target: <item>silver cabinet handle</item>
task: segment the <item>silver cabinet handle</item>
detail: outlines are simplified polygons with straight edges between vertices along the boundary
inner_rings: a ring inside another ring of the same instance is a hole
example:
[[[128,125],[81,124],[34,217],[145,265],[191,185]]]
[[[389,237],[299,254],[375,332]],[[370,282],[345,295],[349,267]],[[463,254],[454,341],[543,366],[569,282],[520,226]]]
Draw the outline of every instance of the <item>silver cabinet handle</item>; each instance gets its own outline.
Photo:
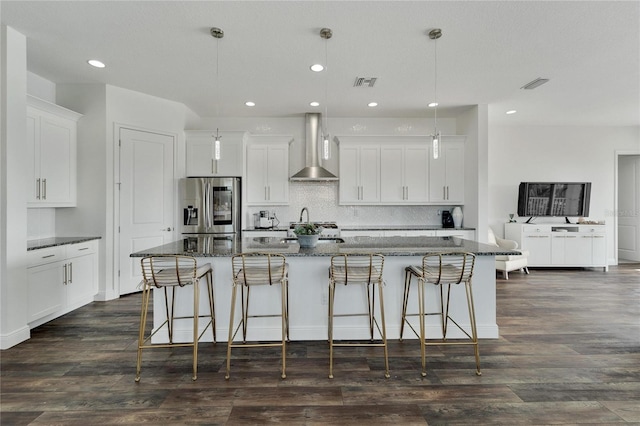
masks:
[[[446,199],[449,200],[449,186],[446,186],[446,195],[447,193]]]
[[[446,188],[447,187],[443,186],[443,199],[446,200]]]
[[[37,179],[36,180],[36,199],[40,199],[41,195],[41,179],[39,178]]]
[[[215,160],[213,159],[211,159],[211,172],[212,174],[215,173],[214,166]]]
[[[69,284],[72,283],[73,277],[73,272],[72,263],[69,263],[68,266],[69,275],[68,282]]]
[[[56,255],[54,254],[49,254],[51,255],[41,256],[42,259],[53,257]]]
[[[42,199],[45,200],[46,200],[47,192],[47,186],[46,184],[47,180],[45,179],[42,180],[43,186],[43,192]]]
[[[67,264],[64,264],[63,267],[63,285],[67,285]]]
[[[268,188],[266,185],[264,188],[264,195],[265,201],[269,199],[268,196],[268,191],[267,193]]]

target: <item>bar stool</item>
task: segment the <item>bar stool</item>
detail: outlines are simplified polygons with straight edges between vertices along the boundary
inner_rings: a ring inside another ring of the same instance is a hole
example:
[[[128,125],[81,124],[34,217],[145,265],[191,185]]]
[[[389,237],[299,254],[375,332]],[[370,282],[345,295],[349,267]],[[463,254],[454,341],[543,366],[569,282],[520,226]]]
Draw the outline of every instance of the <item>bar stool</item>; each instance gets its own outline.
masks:
[[[383,293],[383,274],[384,256],[380,254],[344,254],[332,256],[331,260],[329,286],[329,304],[328,323],[330,355],[329,378],[333,379],[333,351],[334,347],[362,346],[383,347],[385,363],[385,378],[389,378],[388,352],[385,323]],[[368,319],[371,343],[334,343],[333,330],[335,317],[357,317],[365,315]],[[367,312],[363,313],[347,313],[335,314],[334,309],[336,287],[339,283],[346,286],[361,285],[366,288]],[[379,295],[379,310],[381,322],[379,325],[375,315],[375,288],[377,284]],[[378,330],[381,340],[376,342],[374,338],[374,327]]]
[[[215,345],[216,337],[215,308],[213,290],[212,268],[210,263],[203,264],[198,266],[195,258],[190,256],[151,256],[141,259],[143,278],[142,301],[138,342],[136,376],[135,381],[139,383],[143,349],[175,347],[193,347],[193,380],[197,380],[197,355],[198,343],[207,329],[211,326],[213,337],[213,341]],[[164,290],[166,320],[146,337],[145,335],[148,309],[153,288]],[[179,316],[174,315],[175,308],[176,288],[182,288],[188,286],[193,286],[193,315]],[[193,320],[193,333],[191,342],[174,343],[174,320]],[[207,291],[209,310],[208,314],[199,314],[199,306],[200,280],[206,276]],[[150,343],[150,339],[165,326],[168,333],[168,343]],[[199,318],[206,318],[207,322],[199,335]]]
[[[405,280],[400,338],[402,342],[405,322],[421,341],[422,377],[426,376],[426,345],[473,345],[476,363],[476,374],[481,375],[476,323],[472,289],[472,279],[475,261],[475,255],[470,253],[462,252],[450,253],[430,254],[423,257],[421,266],[409,266],[405,268]],[[470,333],[465,329],[449,315],[449,308],[451,285],[464,283],[465,287],[470,328]],[[425,319],[427,315],[440,315],[443,342],[427,342],[425,332]],[[440,312],[425,313],[425,283],[437,285],[440,289]],[[418,287],[418,314],[407,314],[407,309],[412,277],[417,277],[419,282]],[[447,342],[447,328],[449,320],[468,337],[469,341]],[[406,317],[415,316],[419,317],[420,330],[419,335]]]
[[[240,254],[232,256],[232,276],[233,286],[230,312],[229,333],[227,348],[227,362],[225,379],[229,379],[230,375],[231,349],[241,347],[282,347],[282,366],[281,375],[282,379],[286,379],[286,343],[289,339],[288,300],[288,266],[283,255],[279,254],[249,253],[251,254]],[[281,312],[276,314],[263,314],[249,315],[249,301],[250,289],[255,286],[281,286]],[[247,328],[249,318],[264,318],[267,317],[280,317],[282,330],[281,342],[275,343],[247,343]],[[236,300],[238,287],[241,291],[241,308],[242,318],[234,330]],[[234,343],[235,338],[241,327],[243,343]]]

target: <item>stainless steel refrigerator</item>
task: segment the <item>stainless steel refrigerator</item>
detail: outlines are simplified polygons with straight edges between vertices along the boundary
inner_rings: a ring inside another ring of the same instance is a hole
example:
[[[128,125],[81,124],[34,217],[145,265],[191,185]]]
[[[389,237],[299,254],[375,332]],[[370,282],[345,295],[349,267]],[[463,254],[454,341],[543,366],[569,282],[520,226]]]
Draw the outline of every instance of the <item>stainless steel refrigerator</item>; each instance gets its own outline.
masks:
[[[180,180],[181,207],[183,214],[182,234],[231,234],[240,233],[241,227],[241,190],[240,177],[189,177]]]

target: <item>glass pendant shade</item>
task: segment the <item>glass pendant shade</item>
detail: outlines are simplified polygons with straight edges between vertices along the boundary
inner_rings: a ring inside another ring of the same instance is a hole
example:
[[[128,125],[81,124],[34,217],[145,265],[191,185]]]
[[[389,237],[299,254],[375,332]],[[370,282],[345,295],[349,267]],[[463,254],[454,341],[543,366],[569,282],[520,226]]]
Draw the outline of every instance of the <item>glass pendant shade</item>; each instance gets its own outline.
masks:
[[[221,158],[221,153],[220,140],[217,136],[214,143],[214,157],[216,161],[220,160]]]
[[[437,133],[432,136],[432,154],[434,159],[438,159],[439,158],[439,154],[440,146],[439,148],[440,142],[440,136],[439,132],[435,132]]]
[[[324,134],[326,135],[323,135],[322,148],[322,160],[326,160],[330,159],[331,155],[330,142],[330,138],[328,134]]]

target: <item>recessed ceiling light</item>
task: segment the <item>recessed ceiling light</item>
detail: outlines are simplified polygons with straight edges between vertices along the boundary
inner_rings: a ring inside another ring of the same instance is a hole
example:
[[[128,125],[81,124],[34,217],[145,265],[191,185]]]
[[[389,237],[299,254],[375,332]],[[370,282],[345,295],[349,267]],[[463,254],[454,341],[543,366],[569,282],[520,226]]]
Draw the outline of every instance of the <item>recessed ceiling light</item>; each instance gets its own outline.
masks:
[[[320,105],[319,102],[313,101],[314,102],[310,102],[310,106],[315,107],[316,107]]]
[[[255,102],[250,101],[246,101],[248,102],[245,102],[245,105],[249,107],[251,107],[255,106]]]
[[[511,114],[514,114],[518,111],[514,110],[510,110],[505,113],[509,115]]]
[[[324,66],[320,64],[315,64],[311,66],[310,69],[315,72],[319,72],[324,70]]]
[[[105,68],[105,64],[102,62],[98,60],[92,59],[93,60],[88,60],[87,62],[94,67],[99,68]]]
[[[436,102],[432,102],[428,104],[428,107],[434,107],[438,106],[438,103]]]
[[[379,104],[376,102],[371,102],[367,104],[369,105],[367,106],[371,107],[375,107]]]

